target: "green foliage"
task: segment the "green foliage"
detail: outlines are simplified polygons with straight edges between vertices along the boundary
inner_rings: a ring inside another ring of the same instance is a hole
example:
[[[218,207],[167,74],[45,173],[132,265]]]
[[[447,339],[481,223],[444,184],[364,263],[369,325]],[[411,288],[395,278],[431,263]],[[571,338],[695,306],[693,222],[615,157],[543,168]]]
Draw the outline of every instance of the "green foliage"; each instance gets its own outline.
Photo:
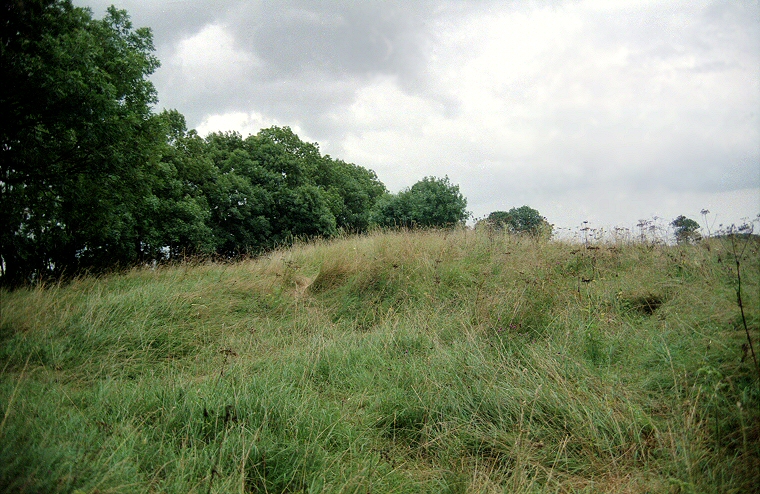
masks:
[[[4,280],[14,282],[31,273],[61,272],[136,260],[134,228],[139,214],[135,207],[147,193],[144,177],[161,138],[149,107],[156,102],[155,90],[147,78],[160,64],[152,54],[152,37],[149,29],[133,30],[127,13],[110,7],[104,20],[94,20],[88,10],[73,7],[68,0],[51,2],[38,1],[9,4],[4,16],[2,36],[3,48],[0,56],[4,82],[0,91],[0,108],[4,117],[0,126],[0,253],[5,267]]]
[[[370,217],[371,211],[377,200],[387,193],[386,188],[377,177],[374,171],[349,163],[339,160],[334,160],[326,156],[319,163],[319,167],[317,171],[316,185],[327,192],[331,210],[336,220],[336,227],[345,231],[358,233],[366,231],[370,224]]]
[[[496,211],[489,214],[485,221],[490,228],[497,230],[505,230],[511,233],[522,234],[521,233],[550,238],[552,233],[553,227],[538,211],[528,206],[523,206],[519,208],[512,208],[508,212],[500,211]]]
[[[278,204],[280,212],[279,234],[283,240],[294,237],[333,236],[336,232],[336,220],[330,209],[327,194],[321,189],[314,185],[309,184],[282,191],[278,198]]]
[[[467,201],[460,192],[459,186],[451,183],[447,176],[442,179],[433,177],[426,177],[409,188],[394,195],[388,194],[378,200],[372,212],[371,222],[376,225],[386,227],[450,227],[463,224],[471,214],[466,210]]]
[[[303,142],[289,127],[272,127],[247,138],[233,132],[212,134],[203,139],[187,128],[184,117],[176,111],[151,112],[157,97],[148,77],[158,66],[149,29],[133,29],[127,13],[111,7],[103,20],[93,19],[90,10],[74,7],[69,0],[38,0],[8,4],[1,29],[3,47],[0,58],[5,83],[0,86],[0,147],[0,283],[16,286],[32,279],[71,277],[83,271],[103,271],[149,261],[197,255],[229,257],[245,253],[258,253],[298,238],[329,237],[341,231],[362,232],[369,228],[370,210],[386,190],[373,171],[320,154],[317,144]]]
[[[149,190],[136,200],[135,206],[139,213],[135,224],[136,246],[140,260],[172,258],[182,255],[207,254],[213,252],[216,246],[210,224],[211,214],[207,196],[201,189],[201,185],[210,182],[213,172],[210,162],[200,158],[202,142],[195,133],[187,130],[184,117],[177,111],[165,111],[156,117],[162,133],[163,142],[158,151],[161,155],[143,179]]]
[[[680,215],[672,221],[671,224],[675,229],[675,235],[677,243],[686,243],[698,241],[701,237],[698,231],[700,227],[697,221],[688,218],[683,215]]]
[[[271,127],[245,139],[236,133],[213,133],[206,138],[205,156],[211,161],[218,177],[207,186],[207,194],[212,212],[212,223],[219,246],[217,251],[225,255],[232,255],[237,252],[255,252],[300,238],[333,236],[341,229],[358,232],[367,230],[370,207],[386,189],[373,173],[363,168],[321,155],[317,145],[303,142],[289,128]]]

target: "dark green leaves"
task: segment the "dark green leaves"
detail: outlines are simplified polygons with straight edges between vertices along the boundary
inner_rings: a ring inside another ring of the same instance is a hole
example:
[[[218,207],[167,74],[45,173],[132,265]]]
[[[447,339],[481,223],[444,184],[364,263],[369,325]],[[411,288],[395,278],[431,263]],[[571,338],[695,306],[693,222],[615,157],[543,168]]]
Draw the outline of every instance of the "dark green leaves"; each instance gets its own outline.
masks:
[[[698,231],[699,229],[699,224],[694,220],[688,218],[683,215],[680,215],[672,221],[671,224],[675,229],[675,235],[677,243],[684,243],[693,242],[699,240],[701,236]]]
[[[464,223],[470,214],[466,210],[467,202],[459,190],[459,186],[451,183],[448,177],[441,179],[433,177],[426,177],[409,188],[395,195],[386,195],[377,202],[372,214],[372,222],[380,226],[389,227],[448,227]]]
[[[150,30],[132,30],[127,13],[111,8],[103,21],[92,19],[90,11],[73,7],[68,0],[18,2],[8,9],[2,32],[3,44],[0,60],[5,80],[0,91],[0,109],[4,117],[0,126],[0,254],[2,258],[4,282],[17,282],[30,275],[71,273],[82,267],[94,267],[134,261],[137,257],[135,235],[137,199],[148,192],[144,184],[145,169],[161,139],[152,120],[150,105],[155,102],[155,90],[147,78],[159,64],[153,54]]]
[[[157,92],[147,77],[159,66],[149,28],[134,29],[127,12],[111,7],[103,20],[92,19],[91,10],[74,7],[70,0],[31,0],[7,4],[0,27],[0,65],[4,80],[0,87],[0,234],[0,283],[14,285],[35,279],[76,275],[84,271],[99,271],[191,255],[214,255],[226,258],[242,254],[255,254],[298,238],[329,237],[341,232],[366,232],[373,220],[378,225],[447,226],[462,223],[468,216],[465,199],[449,179],[426,178],[400,194],[391,197],[373,171],[322,155],[317,144],[304,142],[288,127],[271,127],[245,139],[237,132],[215,133],[203,138],[187,128],[184,117],[178,111],[153,112]]]
[[[498,230],[506,230],[511,233],[520,234],[527,234],[541,236],[551,236],[552,226],[538,211],[528,206],[523,206],[519,208],[513,208],[506,212],[502,211],[496,211],[489,214],[485,221],[489,227]]]

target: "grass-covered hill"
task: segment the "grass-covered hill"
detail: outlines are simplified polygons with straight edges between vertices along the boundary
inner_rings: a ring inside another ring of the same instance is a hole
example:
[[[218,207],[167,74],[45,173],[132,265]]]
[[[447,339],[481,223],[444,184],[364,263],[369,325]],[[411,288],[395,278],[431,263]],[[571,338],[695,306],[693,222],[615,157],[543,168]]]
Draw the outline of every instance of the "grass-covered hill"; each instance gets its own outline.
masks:
[[[253,260],[231,264],[180,265],[77,280],[64,285],[0,292],[0,490],[11,492],[348,492],[352,493],[423,492],[757,492],[760,476],[760,385],[737,302],[736,254],[740,254],[743,306],[756,352],[760,338],[760,270],[757,241],[727,238],[680,246],[565,244],[463,230],[459,231],[385,233],[300,245]]]

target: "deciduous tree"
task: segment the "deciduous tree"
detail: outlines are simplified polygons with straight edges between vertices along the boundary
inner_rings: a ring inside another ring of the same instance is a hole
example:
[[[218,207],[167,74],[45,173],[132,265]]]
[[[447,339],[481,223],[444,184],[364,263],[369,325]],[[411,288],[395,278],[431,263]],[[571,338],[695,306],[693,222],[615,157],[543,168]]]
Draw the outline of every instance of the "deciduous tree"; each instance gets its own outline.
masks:
[[[698,222],[688,218],[683,215],[680,215],[672,221],[671,224],[675,229],[675,235],[677,243],[687,243],[699,240],[701,236],[698,231],[700,227]]]
[[[448,227],[463,224],[471,214],[466,210],[467,201],[461,193],[458,185],[452,184],[447,176],[443,178],[426,177],[409,188],[395,195],[388,195],[379,200],[374,209],[372,217],[373,222],[379,226],[392,227],[398,226],[411,227]]]
[[[497,211],[490,213],[486,220],[490,228],[499,230],[504,229],[511,233],[520,234],[528,234],[536,236],[550,237],[552,232],[553,226],[536,210],[526,205],[518,208],[513,208],[508,211]]]
[[[144,181],[145,168],[155,162],[155,150],[161,138],[150,108],[156,100],[155,90],[147,77],[160,65],[154,55],[150,29],[133,29],[127,13],[111,7],[102,21],[93,19],[89,10],[75,7],[67,0],[32,0],[6,3],[3,14],[0,60],[4,82],[0,85],[0,201],[0,250],[5,282],[14,283],[29,277],[135,260],[135,198],[146,193]]]

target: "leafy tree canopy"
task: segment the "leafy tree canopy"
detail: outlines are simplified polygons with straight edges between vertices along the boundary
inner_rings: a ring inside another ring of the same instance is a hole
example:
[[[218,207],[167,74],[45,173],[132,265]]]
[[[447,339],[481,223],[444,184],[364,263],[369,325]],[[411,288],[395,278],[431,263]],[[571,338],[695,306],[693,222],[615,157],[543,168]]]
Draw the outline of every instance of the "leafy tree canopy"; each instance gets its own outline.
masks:
[[[302,141],[289,127],[271,127],[246,138],[235,132],[213,133],[204,138],[187,128],[184,116],[174,110],[153,113],[157,93],[147,77],[159,66],[149,28],[134,29],[126,12],[110,7],[102,20],[93,19],[90,9],[73,7],[71,0],[26,0],[6,3],[0,28],[0,63],[4,80],[0,87],[0,208],[0,282],[12,286],[34,278],[75,275],[84,270],[100,270],[186,255],[214,255],[227,257],[245,253],[254,254],[299,237],[329,237],[341,231],[364,232],[370,225],[447,226],[463,223],[468,216],[465,198],[450,180],[427,177],[398,195],[390,195],[373,171],[320,154],[319,145]]]
[[[683,215],[680,215],[672,221],[671,224],[675,229],[675,235],[677,243],[684,243],[693,242],[699,240],[701,236],[698,231],[700,227],[698,222],[688,218]]]
[[[490,213],[485,222],[492,228],[499,230],[504,229],[511,233],[520,234],[526,234],[551,237],[553,226],[536,210],[526,205],[518,208],[513,208],[508,211],[497,211]]]
[[[460,192],[458,185],[452,184],[447,176],[443,178],[426,177],[409,188],[395,195],[388,194],[378,201],[372,213],[372,223],[379,226],[392,227],[398,226],[409,227],[448,227],[464,223],[471,214],[466,210],[467,201]]]
[[[145,174],[160,140],[160,132],[150,108],[156,101],[155,89],[146,77],[160,65],[154,54],[150,29],[133,29],[127,13],[111,7],[103,20],[94,20],[89,10],[73,7],[69,0],[32,0],[21,2],[9,2],[4,8],[0,61],[4,80],[0,87],[0,227],[0,255],[6,280],[15,280],[32,272],[76,270],[80,265],[95,266],[131,261],[136,259],[134,230],[139,212],[134,207],[138,197],[147,194]]]

